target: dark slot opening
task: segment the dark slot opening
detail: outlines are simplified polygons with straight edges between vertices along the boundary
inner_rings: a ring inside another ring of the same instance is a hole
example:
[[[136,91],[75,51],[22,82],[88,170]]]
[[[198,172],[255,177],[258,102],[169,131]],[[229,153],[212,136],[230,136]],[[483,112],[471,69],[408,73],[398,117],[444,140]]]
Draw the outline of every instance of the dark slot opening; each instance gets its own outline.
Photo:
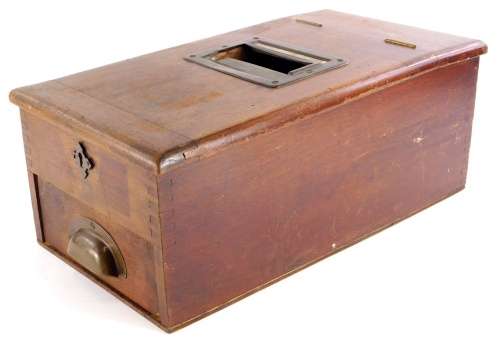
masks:
[[[290,60],[284,58],[265,53],[248,45],[240,45],[228,50],[221,52],[215,56],[215,59],[227,58],[231,58],[243,61],[252,64],[276,71],[287,74],[291,71],[313,63],[304,62],[302,63]]]

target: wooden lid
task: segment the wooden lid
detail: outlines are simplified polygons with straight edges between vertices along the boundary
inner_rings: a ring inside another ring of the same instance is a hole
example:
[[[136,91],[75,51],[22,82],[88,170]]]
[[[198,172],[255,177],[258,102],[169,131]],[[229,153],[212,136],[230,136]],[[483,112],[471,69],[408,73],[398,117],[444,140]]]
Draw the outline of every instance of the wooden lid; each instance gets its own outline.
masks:
[[[83,139],[90,139],[127,158],[133,163],[157,173],[163,173],[186,159],[208,156],[231,144],[280,127],[287,123],[369,94],[425,72],[486,53],[488,47],[481,41],[326,10],[280,19],[109,65],[51,81],[13,90],[9,99],[21,108],[43,117],[62,128],[76,132]],[[184,60],[183,56],[257,36],[349,59],[349,64],[280,88],[267,88]],[[386,43],[385,38],[417,45],[413,48]],[[318,23],[322,26],[298,22],[297,19]]]

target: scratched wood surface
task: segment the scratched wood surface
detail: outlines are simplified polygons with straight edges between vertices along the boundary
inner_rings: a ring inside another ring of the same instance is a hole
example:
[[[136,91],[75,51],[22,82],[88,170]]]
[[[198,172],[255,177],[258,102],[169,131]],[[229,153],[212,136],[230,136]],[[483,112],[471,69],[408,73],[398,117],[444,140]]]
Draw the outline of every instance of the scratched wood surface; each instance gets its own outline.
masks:
[[[462,189],[465,184],[479,55],[488,51],[484,42],[326,10],[276,20],[43,83],[13,90],[9,99],[20,107],[26,158],[38,240],[66,256],[68,221],[75,215],[88,215],[106,228],[117,241],[134,272],[129,280],[102,280],[152,314],[167,330],[175,330],[349,245]],[[349,65],[278,89],[269,89],[183,60],[184,55],[251,37],[259,36],[349,59]],[[84,181],[70,155],[77,142],[82,142],[94,166]],[[417,45],[415,50],[383,42],[386,37]],[[321,27],[296,22],[297,18],[322,23]]]
[[[465,181],[479,57],[431,72],[333,110],[327,110],[310,120],[304,120],[269,134],[265,134],[220,153],[178,169],[161,177],[159,185],[169,322],[174,328],[196,318],[301,267],[352,243],[463,188]]]
[[[245,138],[261,130],[269,130],[277,124],[273,118],[282,123],[292,121],[299,116],[309,115],[327,107],[354,99],[359,95],[379,90],[396,82],[443,65],[485,53],[487,45],[479,41],[331,11],[325,10],[280,19],[113,64],[44,83],[15,90],[11,93],[11,101],[61,126],[70,126],[80,134],[92,140],[109,144],[111,150],[148,169],[165,173],[171,165],[184,161],[182,151],[201,148],[195,155],[200,155]],[[279,89],[269,89],[183,60],[183,56],[254,36],[259,36],[342,57],[350,61],[348,66],[333,70]],[[386,37],[416,44],[416,50],[385,43]],[[321,23],[322,27],[295,22],[297,18]]]

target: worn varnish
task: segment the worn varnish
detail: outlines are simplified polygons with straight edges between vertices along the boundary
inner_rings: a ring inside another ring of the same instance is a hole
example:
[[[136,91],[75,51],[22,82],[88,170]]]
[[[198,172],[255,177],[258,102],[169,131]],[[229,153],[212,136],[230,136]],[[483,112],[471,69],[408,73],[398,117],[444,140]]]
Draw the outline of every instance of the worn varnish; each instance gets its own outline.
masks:
[[[333,110],[327,110],[310,120],[305,120],[185,167],[160,177],[160,200],[169,312],[172,324],[180,324],[215,307],[360,239],[366,235],[462,188],[464,184],[473,106],[478,58],[441,69]]]
[[[276,124],[272,119],[290,121],[297,116],[310,115],[318,111],[394,84],[413,75],[461,60],[480,55],[486,51],[486,46],[480,41],[329,11],[320,11],[309,14],[285,18],[120,62],[74,75],[13,91],[10,100],[23,107],[30,105],[31,111],[61,125],[72,127],[82,137],[108,144],[114,153],[122,154],[143,167],[160,168],[164,172],[180,159],[175,152],[188,150],[189,146],[212,150],[253,133],[259,128],[270,129]],[[239,80],[204,67],[185,62],[182,57],[190,53],[259,35],[263,37],[347,58],[350,62],[349,66],[331,71],[283,88],[271,89]],[[383,40],[389,37],[418,45],[416,50],[387,44]],[[297,23],[294,19],[303,19],[323,23],[321,28]],[[232,133],[232,140],[222,138]],[[162,157],[164,164],[157,163]]]
[[[84,273],[166,331],[178,329],[385,228],[465,188],[479,58],[487,49],[484,42],[330,11],[320,11],[277,20],[91,70],[52,81],[13,90],[9,99],[20,107],[26,158],[37,236],[42,245]],[[349,59],[350,64],[280,88],[270,89],[183,60],[185,55],[252,37],[261,37]],[[87,216],[104,227],[120,247],[130,272],[126,280],[91,275],[66,254],[69,221],[76,215]],[[81,142],[93,166],[84,180],[71,154]],[[406,43],[416,48],[386,43],[386,39]]]

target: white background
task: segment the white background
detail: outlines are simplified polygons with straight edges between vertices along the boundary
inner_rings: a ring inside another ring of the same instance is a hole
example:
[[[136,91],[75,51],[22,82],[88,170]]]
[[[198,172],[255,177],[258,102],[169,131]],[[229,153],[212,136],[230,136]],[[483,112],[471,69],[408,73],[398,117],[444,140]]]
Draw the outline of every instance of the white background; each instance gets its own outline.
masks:
[[[178,2],[140,1],[133,4],[103,2],[5,1],[0,6],[0,105],[2,117],[0,128],[0,211],[1,216],[0,273],[0,341],[16,341],[26,338],[55,341],[82,340],[150,341],[159,340],[194,341],[206,340],[229,341],[305,340],[324,341],[500,341],[500,264],[499,137],[499,29],[497,11],[486,1],[314,1],[281,2],[261,1],[243,2],[233,1]],[[166,334],[36,244],[18,109],[8,102],[8,92],[14,88],[55,78],[281,17],[326,8],[483,40],[490,46],[490,52],[481,59],[467,188],[451,198],[363,242],[171,335]]]

